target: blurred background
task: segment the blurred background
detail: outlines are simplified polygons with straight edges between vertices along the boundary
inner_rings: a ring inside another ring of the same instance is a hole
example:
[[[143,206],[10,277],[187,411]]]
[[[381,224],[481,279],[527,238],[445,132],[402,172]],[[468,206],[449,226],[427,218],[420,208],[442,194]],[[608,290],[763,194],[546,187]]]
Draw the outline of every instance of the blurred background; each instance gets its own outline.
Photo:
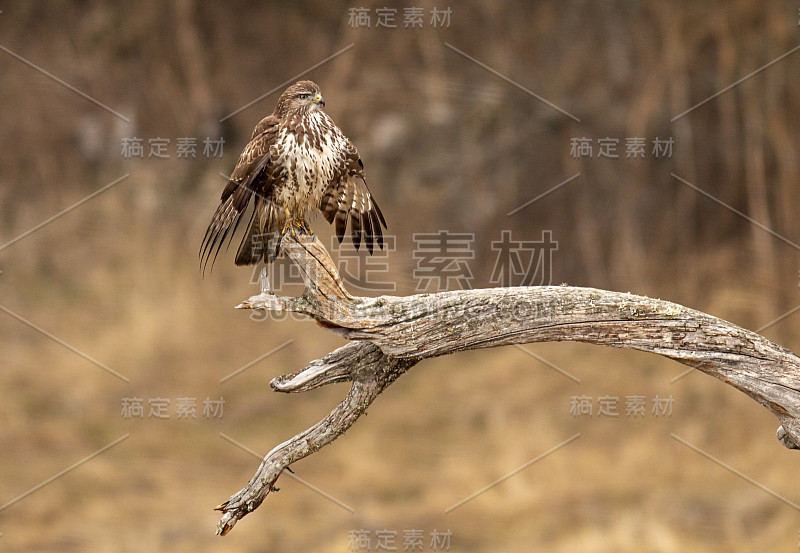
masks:
[[[298,476],[338,500],[338,504],[289,477],[225,538],[215,537],[216,506],[246,484],[266,451],[324,417],[348,391],[343,384],[289,397],[269,390],[270,378],[300,369],[345,342],[310,322],[283,316],[254,317],[232,307],[258,291],[253,269],[233,267],[233,251],[221,254],[212,272],[199,272],[198,248],[228,175],[258,120],[271,112],[282,89],[302,76],[320,83],[331,116],[360,150],[373,193],[388,220],[391,249],[370,260],[347,242],[333,254],[347,260],[353,292],[368,295],[501,285],[569,283],[660,297],[712,313],[800,351],[800,222],[797,218],[800,129],[800,5],[796,1],[632,2],[370,2],[145,2],[0,2],[0,349],[0,551],[364,551],[368,550],[465,551],[788,551],[799,547],[800,456],[777,443],[777,419],[746,396],[706,375],[656,356],[578,344],[539,344],[468,353],[423,362],[396,382],[342,439],[294,466]],[[534,257],[545,235],[558,244],[550,256]],[[504,233],[516,244],[509,258],[497,244]],[[328,242],[331,230],[320,217],[311,226]],[[449,508],[494,482],[488,490],[454,509]],[[431,237],[458,238],[446,248]]]

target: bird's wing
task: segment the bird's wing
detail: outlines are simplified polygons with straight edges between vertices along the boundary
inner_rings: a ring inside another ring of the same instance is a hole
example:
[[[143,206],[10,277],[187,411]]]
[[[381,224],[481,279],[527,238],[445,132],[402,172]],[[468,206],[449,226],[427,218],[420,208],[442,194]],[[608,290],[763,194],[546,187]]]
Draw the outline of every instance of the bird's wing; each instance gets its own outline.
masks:
[[[267,168],[270,164],[270,148],[275,139],[278,119],[270,116],[260,122],[251,140],[242,152],[229,180],[222,193],[220,202],[210,222],[201,245],[200,255],[201,263],[204,270],[213,252],[212,266],[226,238],[230,234],[229,243],[239,225],[252,198],[256,198],[257,203],[269,193],[269,179],[265,178]]]
[[[351,230],[351,238],[354,246],[358,251],[362,239],[370,255],[373,251],[373,245],[376,241],[379,247],[383,249],[383,236],[382,227],[386,229],[386,223],[380,209],[371,194],[364,177],[363,164],[356,149],[350,142],[346,140],[344,162],[336,173],[323,194],[320,209],[328,222],[335,224],[335,231],[340,244],[344,237],[349,218]]]

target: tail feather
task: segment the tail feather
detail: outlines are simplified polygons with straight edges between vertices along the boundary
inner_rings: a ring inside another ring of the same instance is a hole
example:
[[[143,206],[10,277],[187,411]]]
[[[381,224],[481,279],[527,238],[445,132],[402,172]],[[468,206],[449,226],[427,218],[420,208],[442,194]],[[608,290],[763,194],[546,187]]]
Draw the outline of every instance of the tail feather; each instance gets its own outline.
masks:
[[[269,203],[257,206],[252,215],[247,229],[236,255],[235,262],[237,266],[256,264],[263,259],[264,263],[269,263],[277,257],[281,236],[279,227],[280,223],[274,204]]]

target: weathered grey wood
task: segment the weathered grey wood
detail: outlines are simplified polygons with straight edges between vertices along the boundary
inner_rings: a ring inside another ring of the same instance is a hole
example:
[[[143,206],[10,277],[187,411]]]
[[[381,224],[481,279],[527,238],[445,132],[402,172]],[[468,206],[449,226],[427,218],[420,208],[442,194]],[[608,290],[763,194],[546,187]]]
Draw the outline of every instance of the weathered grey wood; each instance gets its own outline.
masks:
[[[225,511],[217,531],[224,535],[240,518],[257,507],[267,495],[284,468],[334,440],[349,428],[386,386],[420,360],[459,351],[533,342],[576,341],[657,353],[703,371],[739,389],[772,411],[779,419],[778,439],[786,448],[800,449],[800,357],[756,333],[701,312],[667,301],[599,289],[558,286],[504,288],[458,291],[400,297],[386,296],[375,298],[354,297],[345,290],[334,264],[324,247],[312,236],[284,237],[283,251],[301,268],[306,288],[299,299],[264,293],[247,300],[238,308],[284,310],[307,314],[326,328],[353,341],[295,374],[276,378],[270,383],[276,391],[299,392],[332,382],[353,381],[353,386],[345,399],[325,420],[271,450],[248,485],[217,509]]]
[[[219,523],[217,533],[224,536],[239,519],[259,506],[269,492],[274,490],[274,485],[283,470],[296,461],[310,455],[342,434],[361,416],[376,397],[403,372],[414,365],[416,361],[389,358],[375,346],[367,342],[351,342],[310,365],[305,371],[273,379],[271,385],[276,391],[293,392],[302,392],[318,386],[344,380],[352,380],[353,384],[345,399],[325,418],[310,428],[277,446],[267,454],[253,477],[246,487],[216,508],[224,513]]]

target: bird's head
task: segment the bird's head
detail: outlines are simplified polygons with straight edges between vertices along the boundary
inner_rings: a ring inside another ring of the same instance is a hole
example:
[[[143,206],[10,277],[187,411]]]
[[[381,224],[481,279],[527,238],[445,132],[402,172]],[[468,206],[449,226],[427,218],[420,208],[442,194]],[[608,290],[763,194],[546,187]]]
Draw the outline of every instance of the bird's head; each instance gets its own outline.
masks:
[[[302,112],[308,112],[320,109],[325,105],[325,102],[318,85],[311,81],[300,81],[291,86],[284,91],[279,100],[275,110],[276,114],[281,117],[291,113]]]

